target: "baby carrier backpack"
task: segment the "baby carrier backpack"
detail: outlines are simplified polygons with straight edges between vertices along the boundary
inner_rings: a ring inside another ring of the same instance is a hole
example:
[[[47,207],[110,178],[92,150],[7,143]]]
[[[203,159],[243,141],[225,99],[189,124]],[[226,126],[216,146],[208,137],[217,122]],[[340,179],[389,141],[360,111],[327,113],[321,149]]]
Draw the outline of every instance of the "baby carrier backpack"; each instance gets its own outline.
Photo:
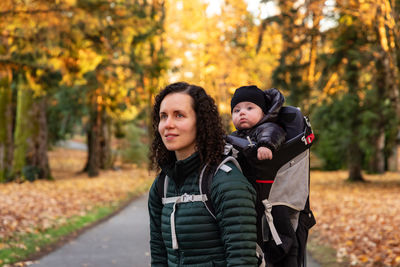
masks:
[[[309,202],[309,159],[309,150],[314,139],[314,135],[308,118],[304,116],[299,109],[291,106],[280,107],[276,122],[283,127],[286,132],[286,140],[278,150],[274,152],[273,159],[260,161],[257,158],[257,144],[251,140],[228,135],[226,138],[225,157],[219,166],[210,166],[212,170],[209,175],[203,175],[207,165],[202,169],[199,179],[199,195],[185,195],[174,197],[165,197],[169,179],[165,174],[161,173],[156,186],[163,204],[174,203],[174,209],[176,204],[192,201],[202,201],[211,215],[215,218],[214,209],[211,202],[211,186],[213,178],[218,170],[228,172],[232,169],[225,163],[232,162],[240,169],[257,191],[257,255],[259,259],[259,266],[265,267],[295,267],[306,266],[306,244],[309,230],[315,223],[315,219],[310,209]],[[178,249],[174,221],[174,211],[171,216],[171,231],[174,249]]]
[[[244,174],[257,190],[257,215],[258,245],[262,248],[267,267],[289,267],[306,266],[306,246],[309,229],[316,223],[309,204],[310,173],[309,166],[310,156],[309,151],[314,139],[314,135],[308,118],[304,116],[299,109],[291,106],[284,106],[279,111],[277,123],[286,130],[286,140],[278,150],[274,152],[273,159],[261,161],[257,159],[257,144],[249,139],[245,139],[230,135],[227,138],[226,154],[231,154],[237,158]]]

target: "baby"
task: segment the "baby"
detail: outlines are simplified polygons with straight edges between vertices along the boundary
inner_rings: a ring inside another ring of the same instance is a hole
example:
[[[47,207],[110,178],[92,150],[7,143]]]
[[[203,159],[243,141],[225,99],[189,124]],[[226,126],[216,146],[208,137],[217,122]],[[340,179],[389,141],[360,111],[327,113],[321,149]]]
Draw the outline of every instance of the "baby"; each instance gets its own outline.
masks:
[[[233,124],[237,130],[232,135],[244,138],[250,138],[250,140],[257,143],[257,156],[258,160],[272,159],[273,154],[285,140],[286,133],[281,126],[274,122],[273,116],[267,116],[268,112],[272,105],[271,101],[263,91],[256,86],[252,85],[253,86],[243,86],[237,89],[236,90],[231,100],[231,108]]]

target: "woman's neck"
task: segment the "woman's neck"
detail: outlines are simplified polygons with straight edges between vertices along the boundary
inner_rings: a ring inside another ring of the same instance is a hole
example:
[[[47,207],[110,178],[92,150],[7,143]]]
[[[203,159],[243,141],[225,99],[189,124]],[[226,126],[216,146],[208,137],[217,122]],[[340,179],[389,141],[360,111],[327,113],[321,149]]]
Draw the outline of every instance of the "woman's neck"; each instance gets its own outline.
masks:
[[[195,153],[196,153],[196,150],[193,150],[189,151],[179,151],[181,152],[175,151],[175,154],[177,161],[180,161],[185,159],[188,158]]]

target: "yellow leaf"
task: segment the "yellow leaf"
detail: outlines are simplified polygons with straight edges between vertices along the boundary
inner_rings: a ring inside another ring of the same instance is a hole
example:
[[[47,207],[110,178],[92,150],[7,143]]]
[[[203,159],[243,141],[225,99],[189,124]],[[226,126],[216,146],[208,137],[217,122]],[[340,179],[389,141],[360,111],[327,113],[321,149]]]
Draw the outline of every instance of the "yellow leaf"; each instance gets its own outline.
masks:
[[[369,259],[367,255],[361,255],[360,257],[359,255],[359,260],[364,263],[368,262]]]
[[[50,65],[56,70],[62,69],[61,68],[63,65],[63,60],[62,60],[59,58],[52,58],[48,60],[49,64]]]
[[[77,1],[75,0],[66,0],[66,3],[71,6],[77,5],[76,4]]]
[[[100,55],[99,55],[94,51],[90,49],[82,49],[80,50],[79,51],[79,61],[78,61],[81,71],[81,73],[86,73],[86,72],[94,70],[102,60],[104,58]]]
[[[30,89],[34,91],[34,96],[39,96],[44,94],[45,93],[43,89],[42,88],[41,84],[37,83],[33,77],[31,76],[29,72],[26,72],[26,76]]]

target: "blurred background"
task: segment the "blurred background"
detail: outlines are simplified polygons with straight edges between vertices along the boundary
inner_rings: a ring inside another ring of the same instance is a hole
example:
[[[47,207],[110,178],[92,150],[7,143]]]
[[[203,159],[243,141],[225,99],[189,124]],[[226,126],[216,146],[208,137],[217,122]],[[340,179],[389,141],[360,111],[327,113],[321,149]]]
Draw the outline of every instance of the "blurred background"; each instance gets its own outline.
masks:
[[[1,2],[0,69],[1,86],[0,97],[0,180],[11,180],[22,174],[25,178],[36,173],[39,179],[51,177],[47,155],[48,146],[81,134],[88,146],[89,153],[85,170],[95,177],[99,170],[113,166],[112,140],[116,139],[125,144],[117,148],[123,160],[142,162],[146,160],[151,107],[154,95],[163,87],[171,82],[184,81],[202,86],[215,98],[227,129],[231,131],[229,102],[234,89],[242,85],[255,84],[264,90],[275,86],[286,95],[286,104],[300,107],[311,119],[318,139],[313,149],[320,161],[318,167],[331,170],[349,168],[349,179],[362,179],[361,170],[377,173],[400,170],[398,155],[400,100],[399,91],[400,40],[399,14],[400,5],[399,1],[300,1],[247,1],[243,0],[219,1],[156,1],[40,0],[18,1],[5,0]]]
[[[139,169],[146,169],[151,124],[150,115],[154,96],[169,83],[183,81],[202,86],[215,99],[227,131],[233,130],[230,120],[230,99],[236,87],[253,84],[263,89],[278,88],[286,96],[286,105],[298,106],[310,118],[316,137],[312,150],[312,180],[319,182],[314,191],[320,190],[314,199],[317,221],[328,213],[317,205],[328,195],[320,193],[331,185],[333,193],[343,186],[347,193],[338,193],[340,197],[352,197],[360,187],[346,181],[369,181],[361,186],[366,203],[372,199],[366,192],[371,189],[376,199],[386,195],[385,201],[393,201],[386,215],[380,211],[364,222],[379,222],[379,216],[393,223],[400,220],[393,210],[400,202],[395,190],[400,189],[400,22],[400,0],[190,0],[1,0],[0,5],[0,180],[8,193],[23,190],[7,187],[14,181],[57,180],[79,174],[88,177],[100,177],[103,170],[120,171],[130,164]],[[382,228],[378,238],[367,238],[360,250],[356,240],[361,234],[337,238],[328,231],[323,241],[336,249],[338,259],[348,257],[353,264],[385,266],[400,264],[400,237],[397,228]],[[320,234],[327,230],[350,233],[355,229],[347,229],[349,217],[343,216],[343,229],[332,229],[332,217],[320,221]],[[65,148],[81,144],[86,151],[74,152]],[[3,218],[2,239],[11,236]],[[382,248],[380,241],[386,233],[391,241]],[[21,219],[12,219],[13,212],[8,220],[20,225]],[[376,204],[377,209],[388,206],[379,200]],[[330,212],[337,213],[337,208],[329,207]],[[2,212],[11,205],[4,204]],[[334,197],[325,201],[331,203]]]

